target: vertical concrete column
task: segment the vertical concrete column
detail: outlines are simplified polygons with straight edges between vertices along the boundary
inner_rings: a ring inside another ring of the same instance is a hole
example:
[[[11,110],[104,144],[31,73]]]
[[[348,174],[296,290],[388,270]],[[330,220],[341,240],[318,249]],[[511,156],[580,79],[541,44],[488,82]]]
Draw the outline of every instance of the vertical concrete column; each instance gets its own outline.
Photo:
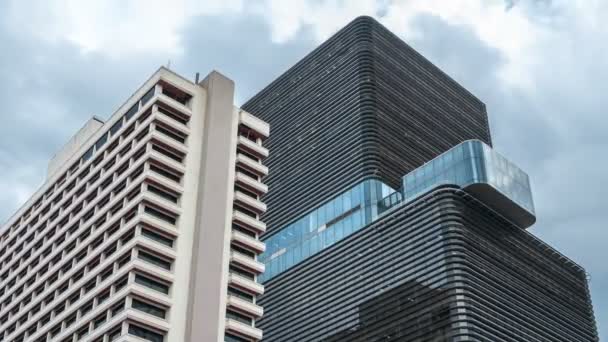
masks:
[[[197,213],[193,244],[193,254],[190,285],[189,320],[187,324],[187,342],[203,341],[207,342],[223,341],[224,335],[229,260],[234,178],[234,168],[236,156],[236,142],[238,123],[238,117],[234,111],[234,82],[214,70],[199,84],[207,90],[201,162],[201,178],[198,189]]]

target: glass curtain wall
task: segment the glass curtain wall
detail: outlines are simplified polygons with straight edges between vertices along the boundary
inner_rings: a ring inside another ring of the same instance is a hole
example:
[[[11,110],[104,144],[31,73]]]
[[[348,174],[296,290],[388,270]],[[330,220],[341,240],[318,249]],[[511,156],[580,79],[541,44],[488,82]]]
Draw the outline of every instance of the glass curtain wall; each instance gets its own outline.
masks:
[[[257,278],[261,283],[288,269],[301,261],[346,237],[373,221],[378,215],[378,204],[381,199],[395,191],[387,185],[377,180],[366,180],[357,185],[287,226],[277,233],[265,240],[267,249],[258,259],[266,265],[266,271]]]

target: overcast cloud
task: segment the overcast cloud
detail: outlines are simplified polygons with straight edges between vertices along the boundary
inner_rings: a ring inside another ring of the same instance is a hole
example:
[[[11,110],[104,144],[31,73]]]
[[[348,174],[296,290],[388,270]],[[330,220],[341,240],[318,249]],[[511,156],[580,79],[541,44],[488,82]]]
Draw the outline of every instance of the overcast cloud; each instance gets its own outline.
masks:
[[[533,182],[538,221],[531,231],[585,267],[591,275],[592,296],[602,339],[608,339],[608,283],[608,230],[604,228],[608,211],[603,192],[608,189],[608,119],[604,112],[608,106],[605,85],[608,79],[608,28],[603,21],[608,15],[608,2],[599,0],[527,1],[452,0],[268,1],[185,0],[177,1],[124,0],[102,1],[9,1],[0,2],[0,76],[2,80],[0,142],[0,222],[9,217],[43,182],[47,161],[93,113],[106,118],[156,69],[170,60],[172,69],[189,77],[215,68],[234,79],[237,85],[237,101],[241,103],[357,15],[365,14],[374,16],[416,49],[482,99],[487,104],[495,148],[527,170]]]

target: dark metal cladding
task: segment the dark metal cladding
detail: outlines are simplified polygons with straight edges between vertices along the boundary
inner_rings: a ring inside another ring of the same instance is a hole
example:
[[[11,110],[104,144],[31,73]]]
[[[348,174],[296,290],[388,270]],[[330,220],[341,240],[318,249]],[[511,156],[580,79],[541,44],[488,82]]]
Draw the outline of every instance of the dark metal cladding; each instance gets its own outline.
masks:
[[[274,133],[265,143],[272,152],[267,161],[271,173],[265,180],[270,190],[263,200],[268,206],[268,211],[263,219],[268,225],[270,234],[309,210],[364,179],[378,178],[395,188],[399,187],[402,176],[440,153],[465,140],[478,139],[491,144],[485,105],[444,73],[381,25],[370,17],[359,17],[349,24],[243,105],[243,109],[255,114],[270,124]]]
[[[397,208],[386,216],[267,282],[266,291],[259,302],[266,309],[264,318],[258,322],[258,327],[264,330],[264,342],[301,341],[599,341],[584,270],[530,234],[498,216],[460,189],[446,187],[435,190],[407,205]]]
[[[584,270],[527,232],[506,221],[461,189],[443,187],[391,211],[372,223],[267,281],[264,294],[259,300],[266,313],[256,325],[264,331],[264,342],[350,341],[599,341]],[[268,236],[361,181],[376,178],[398,189],[403,175],[465,140],[476,139],[491,144],[485,105],[373,19],[361,16],[349,24],[242,106],[271,124],[273,134],[266,142],[271,152],[268,162],[271,172],[266,181],[270,190],[264,200],[269,206],[264,219],[268,226]]]

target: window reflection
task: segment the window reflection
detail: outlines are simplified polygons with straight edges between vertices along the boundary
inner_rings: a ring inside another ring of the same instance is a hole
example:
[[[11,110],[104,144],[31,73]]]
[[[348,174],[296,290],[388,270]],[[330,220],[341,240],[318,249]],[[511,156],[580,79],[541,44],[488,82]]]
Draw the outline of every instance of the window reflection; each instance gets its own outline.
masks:
[[[475,183],[488,183],[532,214],[534,214],[534,207],[531,194],[529,179],[526,173],[491,148],[480,141],[471,140],[456,146],[424,165],[403,177],[403,193],[405,200],[409,200],[441,184],[454,184],[462,187]]]
[[[296,264],[352,234],[373,221],[389,209],[400,203],[407,202],[429,190],[443,184],[453,184],[462,187],[476,183],[487,183],[533,215],[534,209],[528,176],[523,171],[479,140],[472,140],[461,143],[403,177],[402,189],[396,190],[377,180],[366,180],[319,207],[303,217],[287,226],[266,240],[267,250],[259,257],[260,261],[266,264],[266,271],[258,278],[262,283]]]
[[[266,240],[267,250],[259,257],[260,261],[266,264],[266,271],[258,278],[262,282],[271,278],[316,253],[330,246],[358,230],[373,221],[377,215],[377,207],[380,200],[385,196],[395,191],[391,188],[378,180],[366,180],[321,206],[302,218],[284,228],[280,231]]]

